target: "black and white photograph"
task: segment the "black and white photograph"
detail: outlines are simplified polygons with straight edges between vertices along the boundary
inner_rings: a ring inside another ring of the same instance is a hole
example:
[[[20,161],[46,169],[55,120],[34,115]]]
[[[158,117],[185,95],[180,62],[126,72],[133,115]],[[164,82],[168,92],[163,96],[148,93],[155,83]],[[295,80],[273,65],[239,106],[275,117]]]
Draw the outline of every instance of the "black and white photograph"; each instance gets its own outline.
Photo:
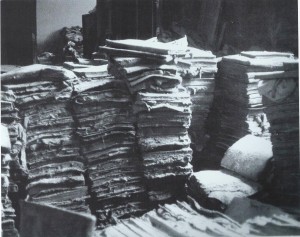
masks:
[[[203,237],[300,236],[299,81],[298,0],[0,0],[1,16],[1,133],[1,237]]]

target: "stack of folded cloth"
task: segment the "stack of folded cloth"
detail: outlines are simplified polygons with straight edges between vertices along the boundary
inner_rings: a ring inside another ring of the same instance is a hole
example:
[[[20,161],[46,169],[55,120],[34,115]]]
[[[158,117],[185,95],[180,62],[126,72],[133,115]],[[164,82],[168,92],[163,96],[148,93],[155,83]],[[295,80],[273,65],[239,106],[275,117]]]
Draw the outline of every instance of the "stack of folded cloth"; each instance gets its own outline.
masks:
[[[172,60],[173,56],[185,55],[187,48],[178,46],[178,47],[162,43],[139,40],[125,40],[115,41],[107,40],[107,46],[100,47],[100,51],[106,53],[109,58],[109,64],[108,69],[110,73],[126,82],[129,89],[135,98],[134,110],[137,120],[136,124],[138,145],[140,151],[143,164],[144,176],[146,178],[148,195],[151,201],[155,202],[173,199],[183,194],[184,181],[192,171],[192,167],[190,163],[192,155],[188,133],[191,116],[191,102],[189,93],[181,85],[182,78],[176,73],[177,69]]]
[[[189,47],[186,55],[178,59],[177,66],[183,77],[182,85],[189,90],[191,94],[192,106],[192,116],[191,125],[189,129],[189,133],[191,136],[192,143],[191,145],[193,149],[194,153],[194,163],[199,157],[195,157],[197,153],[201,151],[205,145],[208,139],[208,133],[206,125],[209,112],[211,108],[214,97],[215,83],[215,75],[217,72],[217,61],[216,56],[212,54],[212,52]]]
[[[23,119],[27,134],[27,145],[26,149],[27,159],[27,163],[30,169],[27,190],[30,200],[37,202],[45,203],[72,210],[81,212],[85,212],[89,210],[85,200],[88,198],[88,191],[83,174],[85,170],[85,162],[79,151],[79,144],[75,135],[75,126],[68,103],[71,95],[72,89],[69,82],[77,77],[72,72],[59,67],[53,67],[41,65],[31,65],[2,75],[2,86],[7,89],[13,90],[16,95],[16,103],[19,109]]]
[[[282,70],[283,66],[283,61],[292,61],[292,54],[266,52],[252,51],[247,51],[237,55],[227,56],[223,58],[219,66],[217,85],[221,92],[216,100],[215,116],[219,116],[219,126],[215,126],[211,134],[212,140],[215,145],[218,154],[218,158],[222,157],[227,148],[244,135],[249,134],[270,139],[269,129],[270,125],[267,119],[262,102],[262,97],[258,91],[258,83],[260,79],[260,74],[272,74],[273,72]]]
[[[102,228],[113,223],[116,219],[128,217],[128,216],[145,212],[147,200],[140,162],[136,153],[136,136],[134,124],[135,119],[132,110],[132,100],[124,81],[117,80],[112,77],[99,78],[95,86],[91,85],[83,90],[78,91],[78,95],[74,99],[73,106],[78,126],[78,133],[82,141],[81,146],[82,152],[88,163],[88,175],[91,181],[91,193],[92,197],[91,208],[96,214],[98,222],[98,228]]]
[[[278,197],[281,196],[288,202],[292,203],[294,199],[299,205],[300,189],[299,154],[299,71],[298,60],[293,58],[293,56],[289,54],[283,54],[281,58],[276,57],[277,62],[281,63],[281,67],[276,71],[269,73],[257,73],[256,77],[260,79],[259,86],[259,91],[263,97],[263,102],[268,120],[270,123],[271,140],[273,145],[274,161],[274,166],[275,185],[273,185],[273,191],[276,192]],[[273,60],[274,56],[272,55],[268,55],[268,60]],[[290,58],[288,60],[286,55]]]
[[[11,144],[9,135],[7,127],[1,124],[1,209],[2,231],[2,236],[10,236],[15,237],[19,236],[17,231],[15,227],[15,222],[14,220],[16,216],[15,211],[12,206],[11,200],[9,199],[8,194],[10,186],[9,175],[10,177],[9,170],[9,164],[11,160],[10,153],[11,148]]]

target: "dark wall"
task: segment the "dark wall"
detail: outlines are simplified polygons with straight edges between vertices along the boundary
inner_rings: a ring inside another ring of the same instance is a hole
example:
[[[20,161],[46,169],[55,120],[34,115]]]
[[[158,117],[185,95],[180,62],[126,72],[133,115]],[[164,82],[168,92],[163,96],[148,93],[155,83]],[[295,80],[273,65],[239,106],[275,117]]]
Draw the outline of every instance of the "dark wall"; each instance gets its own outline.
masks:
[[[36,46],[36,0],[3,0],[0,2],[1,6],[1,64],[6,64],[27,65],[33,63],[34,61]]]
[[[225,44],[234,46],[242,50],[247,50],[255,47],[266,50],[290,51],[298,55],[298,25],[297,0],[239,0],[237,5],[235,0],[228,0],[224,2],[224,7],[222,15],[223,22],[227,23],[221,49]]]
[[[151,37],[155,35],[156,22],[155,13],[155,0],[97,0],[97,40],[99,45],[105,45],[105,39],[120,39],[133,38],[146,39]]]
[[[161,15],[162,25],[164,30],[182,36],[186,34],[191,45],[201,48],[208,49],[220,54],[231,54],[246,50],[256,49],[265,50],[290,51],[298,56],[298,11],[297,0],[187,0],[160,0],[162,3]]]
[[[97,51],[97,47],[96,49],[97,43],[97,17],[96,12],[94,12],[92,13],[83,15],[82,18],[82,23],[83,47],[83,53],[85,58],[91,58],[92,53]]]

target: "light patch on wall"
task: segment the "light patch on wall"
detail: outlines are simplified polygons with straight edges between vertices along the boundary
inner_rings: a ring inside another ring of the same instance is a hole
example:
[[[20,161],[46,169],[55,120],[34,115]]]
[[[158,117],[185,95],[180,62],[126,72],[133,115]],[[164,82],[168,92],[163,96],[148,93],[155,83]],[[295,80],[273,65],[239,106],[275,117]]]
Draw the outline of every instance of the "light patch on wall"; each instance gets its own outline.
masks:
[[[55,47],[60,48],[60,42],[57,43],[57,45],[52,45],[55,39],[59,38],[59,31],[64,27],[78,26],[82,26],[82,15],[87,13],[93,9],[96,5],[96,0],[37,0],[36,10],[37,22],[37,46],[38,54],[52,47],[55,51]]]

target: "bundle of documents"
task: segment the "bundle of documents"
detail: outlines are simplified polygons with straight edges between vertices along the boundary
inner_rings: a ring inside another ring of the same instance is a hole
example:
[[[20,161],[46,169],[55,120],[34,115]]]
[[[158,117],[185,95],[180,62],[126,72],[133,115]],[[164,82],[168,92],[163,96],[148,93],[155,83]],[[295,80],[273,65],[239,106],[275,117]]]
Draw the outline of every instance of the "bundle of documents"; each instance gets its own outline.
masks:
[[[272,78],[276,74],[283,70],[283,62],[289,62],[293,61],[293,55],[288,53],[283,53],[252,51],[243,52],[239,55],[225,56],[220,63],[218,74],[217,85],[218,95],[214,104],[213,114],[217,121],[217,126],[212,126],[211,132],[212,142],[217,147],[218,161],[227,149],[231,145],[240,138],[247,134],[249,134],[270,139],[269,129],[270,125],[265,113],[262,101],[262,97],[259,93],[258,86],[259,81],[264,78]]]
[[[75,125],[70,108],[70,99],[72,91],[71,81],[76,80],[76,75],[70,71],[59,67],[49,66],[36,64],[5,73],[1,79],[3,88],[14,91],[16,98],[16,102],[26,131],[27,139],[26,149],[27,159],[27,164],[29,168],[29,176],[27,188],[29,199],[35,202],[41,202],[76,211],[85,212],[89,210],[86,201],[88,197],[88,192],[84,177],[85,166],[85,162],[79,151],[79,143],[75,133]]]
[[[100,47],[100,52],[106,53],[109,59],[108,71],[117,78],[125,82],[134,99],[134,106],[133,111],[136,118],[137,138],[138,146],[143,166],[143,174],[146,179],[148,196],[152,202],[165,201],[169,199],[174,199],[184,193],[183,189],[185,180],[192,171],[192,167],[190,163],[192,156],[192,151],[190,147],[190,139],[188,133],[191,117],[191,104],[190,95],[185,88],[182,87],[182,78],[177,72],[177,68],[174,61],[174,57],[184,56],[187,51],[187,46],[176,46],[164,43],[139,40],[107,40],[107,46]]]
[[[73,104],[74,114],[76,118],[78,127],[77,132],[81,140],[80,146],[88,166],[88,176],[91,182],[91,188],[92,198],[91,207],[96,213],[98,221],[98,227],[101,228],[113,223],[115,219],[123,218],[135,214],[143,213],[146,207],[147,199],[141,166],[136,153],[136,134],[134,125],[135,117],[132,111],[132,100],[128,90],[124,82],[116,79],[111,76],[98,76],[90,86],[75,92],[79,93],[74,97]]]

